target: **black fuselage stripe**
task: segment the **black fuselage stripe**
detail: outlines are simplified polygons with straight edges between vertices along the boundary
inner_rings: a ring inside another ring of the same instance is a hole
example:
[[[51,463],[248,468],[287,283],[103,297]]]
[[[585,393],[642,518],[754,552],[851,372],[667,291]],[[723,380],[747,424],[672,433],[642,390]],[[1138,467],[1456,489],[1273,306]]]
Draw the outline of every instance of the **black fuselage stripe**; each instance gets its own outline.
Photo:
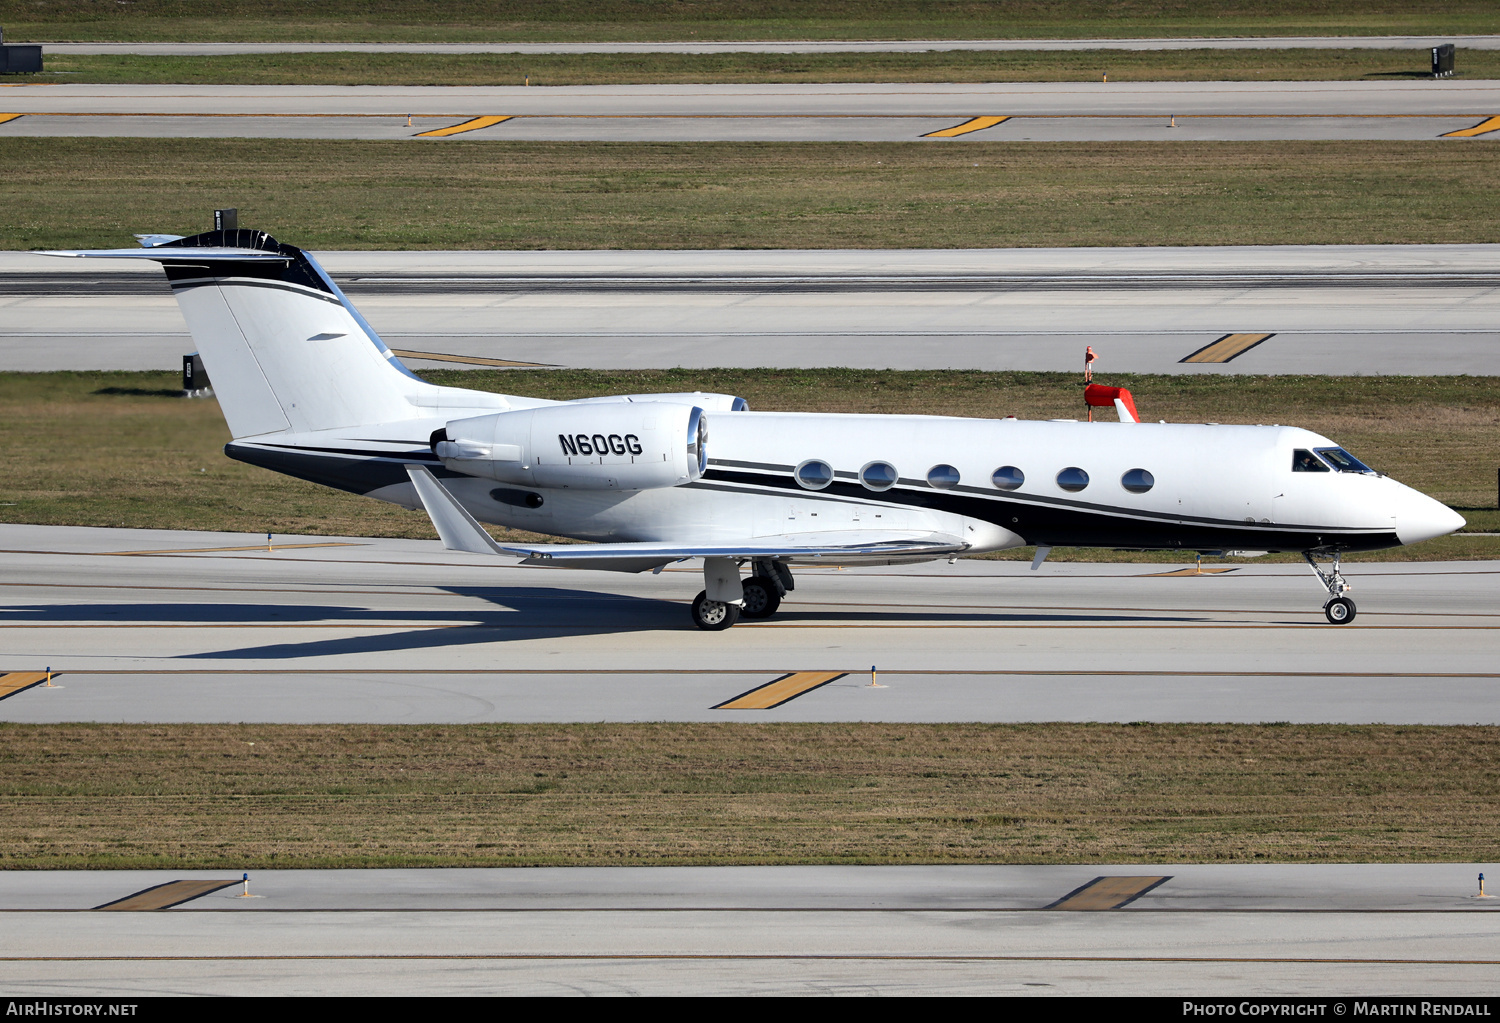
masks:
[[[299,286],[266,281],[253,281],[236,278],[205,278],[170,282],[174,292],[204,287],[244,287],[280,290],[338,305],[343,305],[338,299],[330,295]]]

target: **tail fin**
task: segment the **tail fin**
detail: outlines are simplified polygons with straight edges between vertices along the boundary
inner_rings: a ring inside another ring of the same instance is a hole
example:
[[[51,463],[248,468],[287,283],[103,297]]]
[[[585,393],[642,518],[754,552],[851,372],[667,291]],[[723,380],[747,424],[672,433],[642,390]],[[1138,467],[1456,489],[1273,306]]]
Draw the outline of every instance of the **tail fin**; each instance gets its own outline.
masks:
[[[382,423],[422,416],[426,393],[441,390],[413,376],[396,358],[318,264],[303,250],[279,243],[267,233],[242,229],[209,232],[140,249],[55,253],[65,255],[152,259],[162,263],[235,439],[285,431],[303,432]]]

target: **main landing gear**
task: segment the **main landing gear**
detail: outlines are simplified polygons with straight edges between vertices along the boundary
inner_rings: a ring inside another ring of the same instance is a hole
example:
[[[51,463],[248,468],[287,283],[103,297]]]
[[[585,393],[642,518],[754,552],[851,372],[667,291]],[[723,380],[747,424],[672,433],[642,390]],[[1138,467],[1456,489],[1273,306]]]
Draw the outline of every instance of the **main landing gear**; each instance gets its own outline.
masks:
[[[709,631],[721,631],[734,625],[740,617],[755,619],[768,618],[776,612],[784,595],[795,587],[789,567],[777,559],[757,559],[752,564],[753,574],[742,582],[739,577],[739,561],[726,558],[707,558],[704,564],[705,588],[692,603],[692,618],[696,627]]]
[[[1314,552],[1304,552],[1305,559],[1331,597],[1324,606],[1324,612],[1330,624],[1341,625],[1351,622],[1356,617],[1356,606],[1353,601],[1344,595],[1350,588],[1340,573],[1340,555],[1337,551],[1332,554],[1330,567],[1326,570],[1318,563]]]

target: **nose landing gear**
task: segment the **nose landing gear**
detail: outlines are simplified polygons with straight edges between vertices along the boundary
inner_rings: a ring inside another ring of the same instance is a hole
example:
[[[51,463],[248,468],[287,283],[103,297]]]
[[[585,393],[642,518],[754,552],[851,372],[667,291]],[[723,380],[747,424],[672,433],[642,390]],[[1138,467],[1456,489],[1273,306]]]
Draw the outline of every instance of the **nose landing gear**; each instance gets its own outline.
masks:
[[[1356,616],[1356,606],[1353,601],[1344,595],[1351,589],[1340,573],[1340,553],[1334,552],[1331,556],[1331,566],[1326,570],[1318,563],[1315,552],[1303,552],[1303,556],[1331,597],[1324,606],[1324,613],[1330,624],[1341,625],[1351,622]]]

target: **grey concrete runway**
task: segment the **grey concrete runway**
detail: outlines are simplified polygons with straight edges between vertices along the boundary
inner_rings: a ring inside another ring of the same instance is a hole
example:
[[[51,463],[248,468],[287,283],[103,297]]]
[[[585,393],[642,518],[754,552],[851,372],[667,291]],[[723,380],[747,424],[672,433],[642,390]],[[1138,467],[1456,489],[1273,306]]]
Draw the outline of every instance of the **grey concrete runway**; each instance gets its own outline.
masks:
[[[492,42],[470,43],[334,42],[65,42],[45,44],[46,53],[73,54],[197,55],[202,56],[263,53],[389,52],[394,53],[530,53],[545,54],[594,53],[804,53],[1063,50],[1293,49],[1424,49],[1447,42],[1466,49],[1500,49],[1500,35],[1203,37],[1111,39],[856,40],[609,42]]]
[[[565,366],[623,368],[742,366],[1074,370],[1086,344],[1097,348],[1104,372],[1500,373],[1500,245],[1440,245],[971,250],[647,252],[333,252],[318,256],[394,349]],[[0,369],[174,369],[193,344],[157,267],[59,259],[24,253],[0,253]],[[1182,364],[1183,357],[1234,331],[1270,333],[1269,339],[1224,364]],[[98,244],[131,244],[125,234]],[[411,357],[413,366],[441,365]]]
[[[155,86],[47,85],[9,90],[0,100],[0,138],[34,136],[284,137],[403,139],[484,116],[510,119],[439,139],[673,141],[717,140],[909,140],[956,128],[973,117],[1010,117],[998,124],[956,136],[957,140],[1122,140],[1429,139],[1477,129],[1500,113],[1500,82],[1446,80],[1391,83],[1343,82],[1083,83],[580,86],[537,88],[517,87]],[[1459,145],[1492,138],[1494,131],[1452,140]]]
[[[962,993],[1378,996],[1409,993],[1475,999],[1495,995],[1500,929],[1492,903],[1471,898],[1479,865],[658,868],[255,872],[249,900],[229,888],[163,913],[88,913],[86,909],[171,880],[234,878],[235,872],[28,872],[0,874],[0,911],[10,942],[0,962],[9,996],[189,993],[297,994],[582,993]],[[1045,908],[1099,876],[1170,878],[1119,911],[1051,912]]]
[[[686,603],[702,588],[701,571],[687,569],[640,576],[511,567],[510,561],[443,552],[435,542],[376,540],[264,552],[262,536],[0,525],[0,619],[5,671],[60,671],[60,688],[30,688],[0,702],[0,720],[383,722],[654,720],[1160,721],[1498,723],[1500,565],[1483,562],[1359,564],[1347,570],[1361,614],[1349,627],[1323,624],[1322,592],[1304,566],[1233,563],[1233,571],[1199,576],[1168,573],[1180,566],[1052,564],[1033,574],[1025,564],[969,561],[898,569],[806,570],[776,618],[709,635],[691,628]],[[829,670],[852,673],[769,711],[724,711],[712,707],[788,672]],[[878,665],[883,689],[867,687],[869,665]],[[280,543],[328,543],[322,537]]]
[[[1500,124],[1489,115],[1399,116],[1372,115],[1350,116],[1255,115],[1246,117],[1151,114],[1099,116],[1015,116],[1003,123],[952,137],[973,141],[1120,141],[1433,140],[1488,124],[1479,140],[1500,139]],[[917,140],[961,128],[973,119],[967,114],[884,116],[714,116],[654,117],[569,115],[527,115],[453,136],[467,140],[512,141],[670,142],[803,141],[884,142]],[[0,124],[0,137],[141,137],[420,140],[437,142],[421,133],[467,124],[471,115],[420,115],[408,120],[399,115],[325,116],[181,115],[96,116],[32,114]]]
[[[518,86],[299,86],[47,84],[10,89],[2,96],[6,111],[26,114],[306,116],[484,115],[680,118],[728,116],[777,117],[948,117],[993,114],[1040,116],[1177,115],[1188,116],[1488,116],[1500,112],[1500,81],[1446,79],[1434,81],[1354,82],[972,83],[703,84],[528,87]]]

